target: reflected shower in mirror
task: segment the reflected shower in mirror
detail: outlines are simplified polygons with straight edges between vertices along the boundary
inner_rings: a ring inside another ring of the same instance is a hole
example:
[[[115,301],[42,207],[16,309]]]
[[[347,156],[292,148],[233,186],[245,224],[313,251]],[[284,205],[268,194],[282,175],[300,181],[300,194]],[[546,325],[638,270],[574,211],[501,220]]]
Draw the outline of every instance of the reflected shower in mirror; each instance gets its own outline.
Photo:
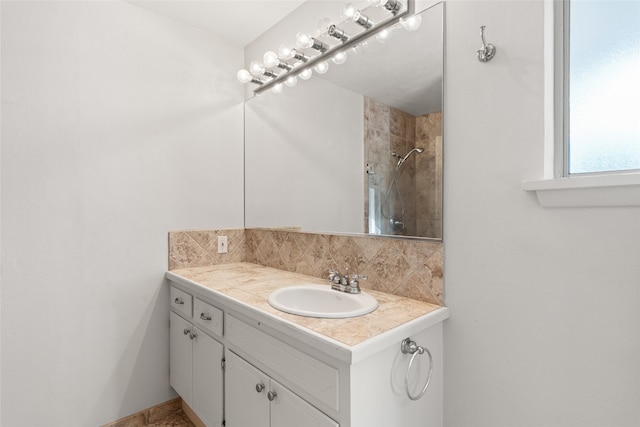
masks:
[[[325,74],[315,76],[277,94],[267,91],[245,102],[245,226],[250,227],[296,227],[306,231],[371,234],[422,237],[441,239],[442,181],[442,125],[443,3],[423,7],[419,1],[417,7],[422,23],[412,32],[399,25],[391,28],[380,43],[374,36],[356,51],[348,50],[346,63],[333,64]],[[256,45],[255,50],[269,50],[266,46]],[[277,38],[283,32],[273,28]],[[287,26],[286,18],[279,25]]]

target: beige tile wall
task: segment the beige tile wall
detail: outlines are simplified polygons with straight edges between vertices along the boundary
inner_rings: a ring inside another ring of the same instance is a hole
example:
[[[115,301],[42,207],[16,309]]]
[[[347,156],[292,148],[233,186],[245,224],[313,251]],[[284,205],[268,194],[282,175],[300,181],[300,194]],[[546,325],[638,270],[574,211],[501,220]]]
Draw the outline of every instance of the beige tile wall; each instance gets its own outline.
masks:
[[[344,274],[347,267],[354,273],[367,275],[369,279],[361,281],[361,288],[376,290],[437,304],[443,306],[443,248],[441,242],[427,240],[383,238],[378,237],[335,235],[276,229],[234,229],[226,230],[181,231],[169,233],[169,270],[222,263],[249,262],[326,279],[330,268],[337,268]],[[217,254],[217,235],[228,235],[229,254]]]

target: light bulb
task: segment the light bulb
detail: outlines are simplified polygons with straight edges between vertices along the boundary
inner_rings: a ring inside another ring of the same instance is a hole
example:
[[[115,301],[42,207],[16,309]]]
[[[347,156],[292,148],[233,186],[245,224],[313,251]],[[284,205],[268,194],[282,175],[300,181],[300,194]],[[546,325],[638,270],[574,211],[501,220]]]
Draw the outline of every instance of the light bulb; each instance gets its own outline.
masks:
[[[313,41],[312,37],[308,34],[300,32],[296,35],[296,45],[300,48],[309,48],[313,45]]]
[[[414,31],[418,29],[420,27],[422,19],[421,15],[414,15],[406,19],[402,18],[400,20],[400,24],[408,31]]]
[[[385,43],[389,38],[391,33],[389,30],[389,29],[386,28],[376,34],[376,39],[381,43]]]
[[[297,80],[296,76],[290,76],[285,80],[285,84],[289,87],[293,87],[296,86],[297,82]]]
[[[332,57],[332,61],[336,64],[340,65],[345,63],[347,59],[347,55],[346,52],[342,51],[337,53]]]
[[[274,85],[271,90],[274,93],[281,93],[283,90],[283,85],[280,83],[278,83]]]
[[[264,54],[263,60],[265,65],[265,66],[271,68],[277,66],[280,62],[280,61],[275,52],[269,51]]]
[[[251,81],[252,79],[252,77],[248,70],[242,69],[238,71],[237,76],[238,80],[242,83],[247,83]]]
[[[310,68],[303,70],[299,75],[300,78],[304,80],[308,80],[312,75],[312,72]]]
[[[327,17],[324,17],[318,21],[317,30],[317,34],[320,35],[324,35],[326,34],[328,29],[331,24],[331,20]]]
[[[341,11],[341,17],[345,18],[346,19],[352,19],[353,16],[356,11],[356,9],[354,5],[350,3],[344,5]]]
[[[291,59],[293,56],[293,50],[289,47],[283,44],[282,44],[279,49],[278,54],[280,58],[287,60],[287,59]]]
[[[257,75],[263,74],[265,70],[263,65],[253,60],[250,64],[249,70],[252,74]]]
[[[327,72],[329,68],[329,65],[327,61],[323,61],[318,63],[314,66],[314,70],[319,74],[323,74]]]

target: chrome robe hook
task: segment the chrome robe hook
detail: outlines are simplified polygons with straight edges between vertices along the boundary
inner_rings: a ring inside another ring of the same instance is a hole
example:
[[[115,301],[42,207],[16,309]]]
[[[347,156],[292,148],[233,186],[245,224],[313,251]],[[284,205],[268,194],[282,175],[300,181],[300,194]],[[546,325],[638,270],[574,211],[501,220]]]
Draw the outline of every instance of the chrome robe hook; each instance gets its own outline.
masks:
[[[480,32],[482,43],[482,47],[476,51],[477,53],[478,60],[482,62],[487,62],[495,56],[496,50],[495,46],[491,44],[487,44],[485,38],[484,34],[485,26],[480,26],[481,32]]]

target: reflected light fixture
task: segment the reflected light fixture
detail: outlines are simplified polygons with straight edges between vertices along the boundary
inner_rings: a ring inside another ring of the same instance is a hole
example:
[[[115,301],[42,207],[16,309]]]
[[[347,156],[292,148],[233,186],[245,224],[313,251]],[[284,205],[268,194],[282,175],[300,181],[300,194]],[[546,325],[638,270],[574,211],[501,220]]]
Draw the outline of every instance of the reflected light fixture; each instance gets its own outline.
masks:
[[[405,30],[409,31],[413,31],[417,30],[420,26],[422,21],[422,19],[421,15],[417,14],[409,17],[405,19],[403,18],[400,19],[400,23]]]
[[[289,76],[285,81],[285,85],[289,87],[293,87],[296,86],[297,82],[297,77],[295,76]]]
[[[266,67],[270,68],[277,67],[289,71],[294,67],[280,60],[275,52],[269,51],[264,54],[263,60]]]
[[[304,70],[298,75],[302,80],[308,80],[312,75],[312,71],[310,68],[308,68]]]
[[[324,74],[328,71],[329,67],[329,65],[327,61],[323,61],[318,63],[314,66],[314,70],[319,74]]]
[[[381,43],[385,43],[390,37],[391,33],[390,29],[385,29],[376,34],[376,40]]]
[[[345,63],[347,59],[347,55],[346,52],[342,51],[339,51],[341,52],[337,52],[332,58],[332,61],[336,64],[340,65]]]
[[[251,74],[258,75],[263,75],[267,77],[277,77],[277,74],[273,73],[272,71],[268,70],[261,64],[256,61],[252,61],[250,64],[249,70]]]

